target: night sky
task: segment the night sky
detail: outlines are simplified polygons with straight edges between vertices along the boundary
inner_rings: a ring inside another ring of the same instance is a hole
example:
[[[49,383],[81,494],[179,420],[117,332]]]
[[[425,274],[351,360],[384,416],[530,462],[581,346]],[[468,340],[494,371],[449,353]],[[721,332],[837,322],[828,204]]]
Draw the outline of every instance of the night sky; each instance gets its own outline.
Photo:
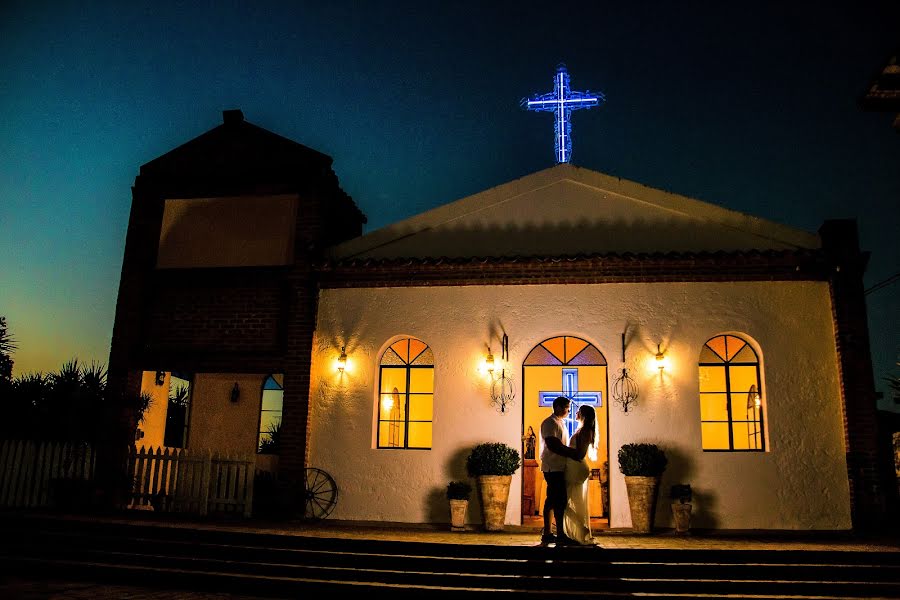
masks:
[[[602,91],[608,99],[601,107],[574,113],[574,164],[814,232],[828,218],[858,218],[862,249],[873,252],[865,282],[868,288],[900,272],[900,135],[891,128],[892,114],[863,112],[856,102],[900,43],[900,2],[781,3],[521,2],[73,2],[5,1],[0,8],[0,308],[17,343],[14,374],[55,371],[69,358],[107,363],[133,181],[141,165],[221,123],[221,110],[240,107],[248,121],[332,156],[339,181],[368,217],[367,231],[554,165],[552,114],[527,112],[518,105],[523,97],[551,91],[556,64],[566,63],[574,90]],[[900,347],[900,283],[867,295],[876,377],[892,372]]]

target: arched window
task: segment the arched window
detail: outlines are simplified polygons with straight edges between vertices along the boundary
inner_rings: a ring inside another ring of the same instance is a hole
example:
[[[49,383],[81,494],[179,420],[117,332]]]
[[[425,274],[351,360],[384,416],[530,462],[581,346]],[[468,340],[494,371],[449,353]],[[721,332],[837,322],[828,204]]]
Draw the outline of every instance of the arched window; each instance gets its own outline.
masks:
[[[260,423],[258,437],[258,452],[262,454],[280,454],[280,433],[282,420],[284,391],[282,374],[273,374],[266,377],[263,383],[260,416]]]
[[[434,373],[434,362],[432,350],[422,341],[412,338],[404,338],[393,343],[383,354],[380,362],[378,424],[378,448],[430,449],[432,444]]]
[[[699,383],[702,449],[712,451],[765,451],[761,382],[758,357],[752,347],[743,339],[734,335],[720,335],[708,340],[701,351],[699,362]]]

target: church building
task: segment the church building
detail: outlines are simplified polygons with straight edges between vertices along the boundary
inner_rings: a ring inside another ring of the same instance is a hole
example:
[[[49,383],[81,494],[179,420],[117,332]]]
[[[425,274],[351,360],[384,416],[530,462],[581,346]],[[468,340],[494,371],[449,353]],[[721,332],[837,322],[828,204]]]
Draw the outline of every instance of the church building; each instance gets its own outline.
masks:
[[[244,121],[241,111],[230,110],[221,125],[142,166],[135,181],[109,363],[109,387],[133,393],[144,390],[156,400],[141,426],[139,445],[255,455],[256,469],[299,481],[309,467],[329,474],[340,493],[329,519],[393,523],[448,523],[447,482],[466,478],[465,459],[476,443],[501,442],[519,449],[524,459],[512,482],[505,523],[526,524],[541,511],[540,423],[559,394],[595,407],[600,425],[600,453],[592,465],[592,515],[616,529],[631,526],[629,504],[616,453],[625,443],[656,443],[669,459],[661,481],[657,525],[672,526],[666,494],[673,483],[692,485],[695,527],[734,529],[846,530],[877,521],[884,509],[876,462],[875,398],[862,279],[868,255],[860,250],[854,220],[830,220],[811,233],[564,162],[363,235],[366,217],[341,187],[330,157]],[[479,524],[478,510],[470,507],[469,522]]]

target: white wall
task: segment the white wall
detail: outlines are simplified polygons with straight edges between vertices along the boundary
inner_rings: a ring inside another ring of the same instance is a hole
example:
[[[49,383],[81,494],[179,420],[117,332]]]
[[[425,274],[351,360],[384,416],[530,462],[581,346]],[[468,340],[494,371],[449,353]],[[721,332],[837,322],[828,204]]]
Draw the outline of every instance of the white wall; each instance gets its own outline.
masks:
[[[612,404],[609,427],[611,527],[630,527],[626,490],[615,458],[619,447],[628,442],[653,441],[665,447],[670,463],[662,481],[657,525],[671,524],[667,493],[671,483],[690,483],[695,491],[693,526],[738,529],[849,529],[849,500],[833,329],[827,284],[811,282],[750,282],[438,287],[322,290],[312,372],[310,420],[310,463],[333,474],[341,493],[331,518],[403,522],[449,522],[445,490],[448,480],[465,477],[465,458],[471,446],[482,441],[501,441],[520,448],[521,424],[521,362],[534,345],[552,336],[575,335],[592,342],[609,359],[611,379],[620,365],[622,332],[628,331],[627,362],[640,387],[639,403],[626,414]],[[705,340],[722,333],[741,333],[755,341],[761,357],[768,452],[762,453],[701,452],[697,360]],[[390,342],[408,334],[429,343],[435,356],[434,444],[432,450],[375,450],[374,429],[379,355]],[[517,403],[506,416],[490,407],[485,380],[478,368],[488,342],[497,350],[496,336],[504,331],[509,335],[510,362],[517,387]],[[521,469],[514,475],[506,523],[520,523]],[[657,342],[667,351],[670,367],[661,378],[653,365]],[[346,373],[339,375],[333,364],[343,344],[350,360]],[[480,522],[477,501],[470,504],[469,521]]]

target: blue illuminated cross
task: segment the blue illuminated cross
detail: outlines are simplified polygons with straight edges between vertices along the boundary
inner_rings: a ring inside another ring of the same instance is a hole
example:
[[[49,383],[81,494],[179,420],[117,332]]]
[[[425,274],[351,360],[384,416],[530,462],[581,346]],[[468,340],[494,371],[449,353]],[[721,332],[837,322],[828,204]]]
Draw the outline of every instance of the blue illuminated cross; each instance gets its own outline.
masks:
[[[561,63],[557,68],[553,92],[522,99],[521,105],[528,110],[555,112],[555,150],[557,163],[567,163],[571,161],[572,150],[571,129],[571,114],[573,110],[596,107],[607,98],[601,93],[581,92],[571,91],[569,82],[570,78],[565,65]]]
[[[576,415],[578,406],[584,404],[595,406],[602,406],[602,393],[598,391],[582,391],[578,389],[578,368],[562,368],[562,391],[539,391],[539,405],[552,407],[554,399],[559,396],[565,396],[572,401],[569,415],[565,420],[569,435],[573,435],[577,427]]]

